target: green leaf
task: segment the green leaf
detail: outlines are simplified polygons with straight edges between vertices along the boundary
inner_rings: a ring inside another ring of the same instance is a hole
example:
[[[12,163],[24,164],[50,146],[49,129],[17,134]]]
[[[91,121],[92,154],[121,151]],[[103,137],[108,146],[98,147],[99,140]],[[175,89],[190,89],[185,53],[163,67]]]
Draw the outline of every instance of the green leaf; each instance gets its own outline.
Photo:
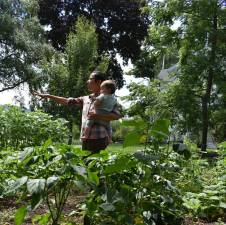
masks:
[[[14,221],[15,225],[21,225],[24,221],[24,219],[27,213],[27,208],[28,207],[24,206],[18,209],[17,210],[15,214]]]
[[[29,156],[31,155],[31,154],[34,150],[34,148],[32,147],[28,147],[23,150],[25,151],[20,152],[18,156],[20,162],[24,160]]]
[[[94,172],[88,171],[88,178],[90,182],[96,184],[94,185],[99,185],[99,181],[98,172]]]
[[[59,155],[55,156],[52,160],[48,162],[46,166],[49,166],[56,162],[60,161],[62,159],[62,155]]]
[[[116,173],[114,172],[118,173],[123,171],[124,170],[128,170],[136,165],[136,162],[132,161],[131,161],[129,157],[122,157],[117,159],[111,164],[106,166],[104,172],[107,174]]]
[[[13,186],[10,186],[8,191],[5,193],[10,193],[16,191],[18,189],[27,182],[28,178],[29,177],[26,176],[22,177],[16,180],[12,185]]]
[[[27,183],[27,189],[30,194],[37,194],[43,192],[45,188],[45,181],[47,180],[43,179],[29,179]]]
[[[48,177],[46,183],[47,187],[53,186],[59,179],[59,177],[55,176],[50,176],[52,177]]]
[[[34,223],[37,222],[41,225],[45,225],[50,221],[51,215],[50,213],[47,213],[43,215],[36,215],[32,218],[32,222]]]
[[[99,159],[100,159],[100,158],[104,160],[108,160],[110,155],[108,151],[104,150],[102,150],[98,153],[97,153],[90,155],[89,159],[92,159],[92,162],[95,158]]]
[[[26,163],[25,167],[29,167],[29,166],[34,164],[35,163],[39,160],[40,156],[35,156],[31,158],[30,158],[28,162]]]
[[[43,148],[46,149],[51,145],[52,145],[52,141],[53,140],[49,139],[48,140],[47,139],[43,145]]]
[[[140,127],[145,127],[146,126],[146,122],[145,122],[142,120],[134,119],[136,120],[122,120],[121,123],[123,126],[127,126]]]
[[[87,156],[91,154],[91,152],[89,151],[85,151],[80,148],[78,148],[77,146],[73,148],[74,153],[75,151],[76,156]]]
[[[110,203],[104,203],[99,206],[105,211],[114,211],[115,209],[114,205]]]
[[[81,176],[86,178],[87,172],[85,167],[72,165],[71,166],[76,173]]]
[[[192,199],[184,199],[184,203],[183,204],[186,208],[194,210],[196,210],[201,207],[201,204],[199,200],[194,198],[190,198]]]
[[[156,138],[166,138],[169,136],[167,134],[160,131],[151,129],[149,133],[152,134],[150,135]]]
[[[139,144],[140,142],[141,135],[136,132],[132,132],[128,134],[125,136],[125,138],[123,144],[123,148],[130,146],[133,146]]]
[[[210,195],[209,200],[218,201],[221,199],[217,196],[211,196]]]
[[[32,194],[31,205],[31,209],[34,210],[42,203],[43,199],[42,194],[38,193],[39,194]]]
[[[222,143],[218,144],[218,147],[222,149],[226,149],[226,141],[224,142],[220,142]]]
[[[158,138],[164,138],[168,137],[169,131],[169,129],[170,121],[166,119],[159,119],[155,121],[152,126],[150,133],[153,137]]]
[[[222,208],[226,209],[226,203],[224,202],[220,202],[219,207]]]

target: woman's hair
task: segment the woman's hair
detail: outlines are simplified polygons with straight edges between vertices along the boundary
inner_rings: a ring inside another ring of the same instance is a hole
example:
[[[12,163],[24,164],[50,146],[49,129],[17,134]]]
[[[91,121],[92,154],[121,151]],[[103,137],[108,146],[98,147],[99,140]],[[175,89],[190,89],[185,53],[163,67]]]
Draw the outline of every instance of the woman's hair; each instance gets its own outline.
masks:
[[[97,81],[102,81],[102,82],[106,80],[107,79],[107,75],[105,73],[95,70],[92,72],[92,75],[96,82]]]
[[[105,88],[109,89],[111,94],[114,94],[116,90],[116,85],[114,81],[115,80],[106,80],[101,83],[101,87],[105,87]]]

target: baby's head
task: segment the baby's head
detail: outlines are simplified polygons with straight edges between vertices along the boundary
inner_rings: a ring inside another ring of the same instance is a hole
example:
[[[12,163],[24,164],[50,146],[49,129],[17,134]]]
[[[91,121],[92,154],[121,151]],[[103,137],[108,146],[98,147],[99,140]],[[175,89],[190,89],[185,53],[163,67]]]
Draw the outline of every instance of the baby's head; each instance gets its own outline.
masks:
[[[114,81],[112,80],[106,80],[102,82],[100,86],[100,92],[104,94],[114,94],[116,89],[116,85]]]

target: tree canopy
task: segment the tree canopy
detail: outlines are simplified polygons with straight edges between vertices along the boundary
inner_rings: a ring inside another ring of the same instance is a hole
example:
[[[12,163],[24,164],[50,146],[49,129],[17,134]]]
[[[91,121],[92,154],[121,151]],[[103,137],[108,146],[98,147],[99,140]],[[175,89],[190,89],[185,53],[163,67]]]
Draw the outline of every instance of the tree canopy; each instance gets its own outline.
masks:
[[[98,35],[98,50],[100,54],[106,53],[110,56],[110,60],[109,64],[108,73],[114,77],[118,82],[120,88],[123,84],[122,70],[116,59],[116,54],[119,53],[125,63],[130,59],[135,60],[139,54],[142,42],[147,34],[147,31],[149,23],[149,18],[147,13],[142,13],[141,8],[146,5],[146,1],[140,0],[131,0],[127,1],[121,0],[117,1],[113,0],[103,1],[104,0],[64,1],[56,0],[58,1],[41,0],[39,3],[40,7],[39,16],[41,24],[48,25],[50,29],[46,32],[53,45],[57,49],[64,50],[66,42],[67,36],[71,30],[75,22],[78,18],[78,16],[82,15],[86,18],[93,21],[96,27],[96,31]]]
[[[42,81],[41,65],[50,55],[50,53],[53,49],[45,42],[43,34],[43,29],[37,17],[38,4],[35,0],[31,1],[3,0],[0,3],[0,52],[0,92],[18,87],[20,84],[27,83],[31,89]]]
[[[151,78],[155,77],[159,74],[162,57],[165,57],[169,62],[178,64],[178,70],[175,75],[178,82],[173,85],[171,90],[169,89],[168,103],[174,106],[174,111],[176,110],[178,115],[174,114],[183,124],[183,128],[197,133],[202,132],[202,149],[204,152],[206,148],[207,134],[208,128],[213,128],[212,116],[217,108],[217,115],[221,118],[224,113],[225,99],[225,95],[222,86],[225,82],[225,36],[226,14],[225,1],[219,1],[215,0],[209,1],[202,0],[198,1],[180,1],[170,0],[168,1],[150,1],[150,6],[143,9],[150,13],[150,19],[152,22],[149,28],[149,34],[145,41],[139,60],[136,61],[135,66],[131,73],[137,76],[143,76]],[[179,25],[178,28],[172,28],[176,20]],[[218,125],[217,129],[225,127]]]
[[[59,96],[72,97],[77,97],[82,96],[88,94],[86,83],[91,72],[96,68],[100,71],[105,72],[108,66],[108,58],[99,56],[97,49],[97,36],[95,32],[95,25],[83,17],[79,17],[76,23],[73,28],[72,32],[68,35],[65,52],[64,53],[56,52],[53,56],[52,60],[44,66],[44,71],[48,78],[48,84],[47,89],[48,93]],[[42,106],[48,112],[54,115],[66,118],[69,122],[70,130],[74,122],[78,124],[80,123],[80,112],[79,107],[73,106],[70,107],[66,106],[59,105],[52,101],[44,102]]]

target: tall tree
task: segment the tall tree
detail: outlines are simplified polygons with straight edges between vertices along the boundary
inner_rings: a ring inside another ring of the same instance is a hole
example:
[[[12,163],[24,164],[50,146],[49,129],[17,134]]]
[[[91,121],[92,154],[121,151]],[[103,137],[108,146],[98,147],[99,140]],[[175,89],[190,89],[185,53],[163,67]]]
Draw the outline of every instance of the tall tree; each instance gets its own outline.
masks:
[[[197,107],[194,111],[185,111],[186,107],[183,103],[175,105],[185,120],[193,117],[187,115],[195,112],[196,116],[198,107],[200,112],[200,118],[202,122],[202,145],[202,151],[206,150],[208,128],[210,124],[209,116],[211,99],[217,99],[221,95],[214,95],[213,87],[218,86],[222,81],[225,85],[225,57],[226,53],[225,38],[226,32],[225,28],[226,22],[226,5],[225,1],[213,0],[208,1],[204,0],[169,0],[167,1],[149,1],[150,7],[146,8],[150,13],[152,23],[149,29],[149,36],[146,43],[146,49],[149,49],[148,57],[155,60],[164,55],[168,55],[172,48],[177,50],[176,56],[179,62],[179,68],[177,75],[179,82],[176,93],[183,94],[183,98],[176,98],[179,100],[191,99]],[[176,20],[179,24],[178,29],[171,29]],[[196,124],[199,122],[197,117]],[[185,101],[188,103],[191,101]]]
[[[66,51],[62,53],[57,52],[53,58],[52,62],[48,63],[45,71],[49,78],[49,82],[47,89],[48,92],[54,95],[69,97],[78,97],[87,94],[87,90],[86,83],[91,72],[96,68],[104,72],[105,72],[108,66],[108,58],[99,56],[97,50],[97,36],[95,32],[95,25],[83,17],[79,17],[77,21],[67,39],[66,47]],[[71,131],[73,123],[79,124],[81,116],[79,108],[75,106],[71,107],[59,105],[51,101],[49,102],[45,102],[43,106],[47,112],[49,112],[54,115],[62,117],[68,120]],[[70,141],[71,144],[71,138]]]
[[[217,85],[216,81],[221,77],[225,76],[224,71],[224,65],[221,58],[225,58],[225,41],[224,37],[226,34],[225,28],[226,22],[225,18],[226,16],[226,9],[223,1],[214,0],[208,1],[201,0],[203,1],[193,1],[189,2],[185,1],[179,7],[183,13],[182,15],[184,27],[184,37],[182,37],[180,61],[181,67],[181,82],[192,83],[197,89],[198,93],[201,97],[202,115],[202,131],[201,150],[205,152],[207,145],[207,136],[209,125],[210,101],[213,91],[213,84]],[[225,79],[220,79],[224,82],[225,82]]]
[[[116,54],[119,53],[125,63],[130,59],[135,60],[139,54],[143,39],[147,34],[147,30],[149,22],[149,18],[147,13],[142,13],[141,8],[146,5],[146,0],[110,0],[106,1],[102,0],[85,0],[81,1],[73,0],[74,1],[68,0],[64,1],[58,0],[54,1],[44,0],[40,0],[40,6],[39,17],[42,24],[49,25],[49,30],[47,33],[49,39],[51,40],[54,47],[61,50],[65,50],[66,38],[78,17],[78,16],[82,15],[88,19],[93,21],[96,26],[96,31],[98,35],[98,50],[100,54],[107,53],[110,57],[108,72],[117,80],[119,88],[123,85],[122,70],[116,59]]]
[[[17,87],[24,83],[28,84],[31,89],[42,81],[41,63],[50,57],[50,52],[54,50],[45,42],[43,29],[38,20],[37,16],[38,4],[36,0],[29,1],[11,0],[1,0],[0,5],[0,92]]]

